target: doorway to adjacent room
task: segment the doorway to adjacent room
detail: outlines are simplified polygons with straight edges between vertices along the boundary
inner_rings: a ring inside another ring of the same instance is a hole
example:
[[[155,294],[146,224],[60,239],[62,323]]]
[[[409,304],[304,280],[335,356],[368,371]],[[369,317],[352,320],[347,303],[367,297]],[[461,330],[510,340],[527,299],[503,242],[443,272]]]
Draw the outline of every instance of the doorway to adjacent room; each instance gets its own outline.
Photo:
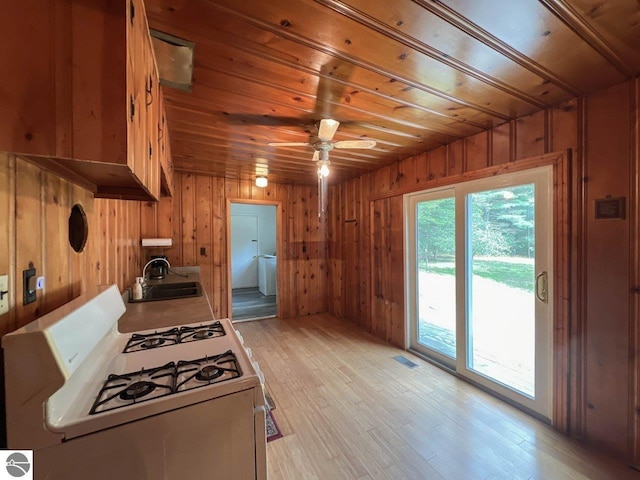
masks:
[[[277,316],[278,300],[278,259],[277,204],[260,204],[232,201],[229,207],[230,243],[229,253],[230,257],[231,317],[233,321],[267,318]]]

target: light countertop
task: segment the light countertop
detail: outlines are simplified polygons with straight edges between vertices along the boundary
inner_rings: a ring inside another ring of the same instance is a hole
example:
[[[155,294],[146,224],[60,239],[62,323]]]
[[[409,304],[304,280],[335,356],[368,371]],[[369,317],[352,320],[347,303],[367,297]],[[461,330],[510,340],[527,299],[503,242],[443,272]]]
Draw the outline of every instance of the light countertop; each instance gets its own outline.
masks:
[[[214,321],[214,316],[203,286],[203,296],[137,303],[130,303],[125,299],[126,311],[120,319],[118,327],[120,332],[130,332],[150,329],[171,327],[176,325],[194,323],[204,323]],[[164,280],[146,280],[149,285],[168,283],[200,282],[200,268],[196,267],[171,267],[170,272]]]

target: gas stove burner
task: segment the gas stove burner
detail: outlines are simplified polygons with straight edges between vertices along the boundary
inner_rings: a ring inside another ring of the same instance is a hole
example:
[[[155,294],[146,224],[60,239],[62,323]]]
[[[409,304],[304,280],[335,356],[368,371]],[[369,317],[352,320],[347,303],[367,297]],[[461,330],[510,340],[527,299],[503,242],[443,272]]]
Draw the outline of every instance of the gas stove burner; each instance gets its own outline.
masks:
[[[204,339],[212,337],[214,333],[215,332],[204,330],[196,332],[193,335],[194,338],[200,340],[200,339]]]
[[[220,355],[210,356],[191,361],[180,361],[177,363],[176,380],[176,392],[180,392],[202,387],[227,381],[242,376],[242,372],[239,366],[235,354],[230,350],[228,350]]]
[[[202,368],[196,375],[196,379],[202,381],[209,381],[217,378],[223,375],[224,371],[220,369],[213,365],[209,365]]]
[[[194,327],[184,326],[180,328],[180,342],[183,343],[209,339],[226,335],[226,334],[220,321],[216,321],[209,324],[196,326]]]
[[[100,390],[96,399],[89,413],[94,414],[101,413],[172,394],[176,391],[175,387],[176,377],[176,365],[173,361],[151,369],[146,369],[121,375],[110,374]]]
[[[166,339],[160,338],[154,337],[156,338],[148,338],[150,339],[144,341],[140,346],[145,349],[154,348],[164,345],[166,343]]]
[[[175,327],[168,330],[144,334],[135,333],[131,336],[122,353],[136,352],[164,346],[174,345],[180,343],[180,333],[179,328]]]
[[[147,395],[153,391],[157,387],[154,383],[146,381],[140,381],[130,385],[124,390],[120,393],[119,397],[123,400],[136,400]]]

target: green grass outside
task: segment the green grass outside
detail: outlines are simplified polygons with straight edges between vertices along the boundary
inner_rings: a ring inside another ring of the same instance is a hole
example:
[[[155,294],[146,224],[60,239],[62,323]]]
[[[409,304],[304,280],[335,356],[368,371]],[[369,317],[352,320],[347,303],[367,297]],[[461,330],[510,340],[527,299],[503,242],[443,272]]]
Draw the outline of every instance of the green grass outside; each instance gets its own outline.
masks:
[[[534,290],[534,265],[523,263],[515,263],[487,260],[475,260],[473,263],[473,274],[485,278],[493,280],[500,283],[532,293]],[[454,275],[454,267],[436,266],[431,266],[427,269],[423,264],[419,268],[430,273]]]

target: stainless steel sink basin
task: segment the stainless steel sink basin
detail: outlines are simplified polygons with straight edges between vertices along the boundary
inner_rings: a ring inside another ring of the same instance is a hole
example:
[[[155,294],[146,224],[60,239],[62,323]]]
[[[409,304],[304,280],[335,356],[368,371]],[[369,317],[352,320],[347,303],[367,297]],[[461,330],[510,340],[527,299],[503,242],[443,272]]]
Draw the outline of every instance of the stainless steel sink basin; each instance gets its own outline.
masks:
[[[151,285],[147,286],[144,294],[142,300],[134,300],[130,298],[128,302],[137,303],[153,301],[169,300],[183,298],[202,296],[202,288],[200,282],[183,282],[181,283],[167,283]]]

